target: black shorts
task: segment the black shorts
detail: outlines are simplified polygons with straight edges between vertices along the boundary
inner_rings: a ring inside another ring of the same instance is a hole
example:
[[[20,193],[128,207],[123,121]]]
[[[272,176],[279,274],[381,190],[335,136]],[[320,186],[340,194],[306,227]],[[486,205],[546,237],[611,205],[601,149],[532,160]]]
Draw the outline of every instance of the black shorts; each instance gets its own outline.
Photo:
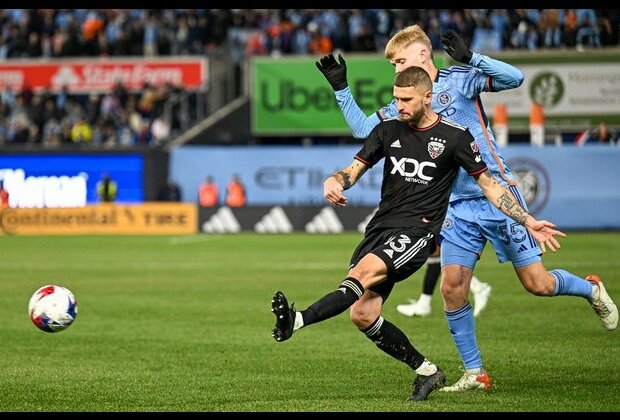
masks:
[[[379,229],[369,232],[355,250],[350,261],[350,268],[354,267],[366,254],[371,253],[382,259],[387,267],[387,279],[381,283],[370,288],[373,291],[381,295],[385,301],[396,283],[409,277],[424,265],[429,256],[436,250],[435,239],[433,234],[417,228],[400,228]]]

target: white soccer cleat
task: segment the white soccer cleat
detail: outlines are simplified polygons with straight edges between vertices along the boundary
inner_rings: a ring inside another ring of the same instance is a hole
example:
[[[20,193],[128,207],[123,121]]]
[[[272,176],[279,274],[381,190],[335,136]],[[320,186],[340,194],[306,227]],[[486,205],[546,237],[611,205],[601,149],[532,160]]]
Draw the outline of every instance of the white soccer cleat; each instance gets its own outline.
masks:
[[[471,373],[465,372],[463,376],[454,384],[450,386],[444,387],[439,390],[442,392],[464,392],[464,391],[480,389],[487,391],[491,389],[491,380],[487,372],[484,370],[479,374],[475,373]]]
[[[595,289],[594,296],[589,301],[592,307],[603,324],[606,329],[610,331],[616,329],[618,322],[618,309],[607,292],[599,276],[595,274],[589,274],[585,279],[597,287]]]
[[[473,314],[476,318],[482,310],[486,307],[492,288],[490,284],[486,283],[481,283],[481,286],[475,291],[473,291],[474,310]]]
[[[419,300],[409,299],[411,303],[409,304],[401,304],[396,307],[397,311],[401,314],[409,317],[416,316],[427,317],[431,312],[431,308],[430,304],[426,304]]]

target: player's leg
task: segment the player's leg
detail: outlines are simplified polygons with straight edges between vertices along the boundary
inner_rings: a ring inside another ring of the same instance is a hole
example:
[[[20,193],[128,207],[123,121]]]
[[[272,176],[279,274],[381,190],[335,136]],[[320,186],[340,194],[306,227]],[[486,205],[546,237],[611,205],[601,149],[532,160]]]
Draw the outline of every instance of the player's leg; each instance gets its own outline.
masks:
[[[444,222],[441,233],[442,240],[441,247],[442,280],[440,288],[444,302],[445,315],[449,326],[452,338],[458,351],[465,370],[464,374],[454,385],[440,389],[444,391],[465,391],[471,389],[490,389],[490,379],[484,368],[476,336],[473,310],[468,300],[469,287],[474,267],[486,244],[486,240],[479,230],[476,224],[455,216],[460,213],[467,218],[474,209],[469,209],[467,202],[452,204]]]
[[[413,384],[414,389],[412,394],[409,398],[410,401],[421,401],[426,399],[431,392],[445,384],[445,374],[440,368],[428,360],[415,348],[402,330],[381,316],[381,309],[383,304],[389,296],[395,283],[408,278],[418,270],[428,258],[429,250],[434,247],[434,238],[423,232],[412,230],[398,231],[388,240],[371,251],[371,255],[381,259],[387,268],[387,280],[373,286],[369,286],[361,299],[354,303],[351,308],[350,315],[353,322],[379,349],[395,359],[405,363],[418,374]],[[351,269],[352,275],[359,264]]]
[[[451,336],[460,355],[464,370],[464,375],[453,385],[442,388],[441,391],[448,392],[466,391],[472,389],[481,389],[488,390],[491,386],[491,381],[483,365],[481,354],[477,341],[473,310],[467,299],[469,286],[473,269],[478,258],[476,253],[462,248],[444,240],[442,244],[442,265],[442,280],[440,289],[444,300],[445,315],[451,332]]]
[[[445,374],[440,368],[425,357],[411,342],[404,332],[391,322],[381,316],[381,307],[383,303],[383,296],[371,290],[366,290],[362,298],[353,305],[350,312],[351,319],[364,335],[377,346],[376,347],[393,358],[408,365],[417,374],[413,384],[413,393],[408,399],[412,401],[421,401],[426,399],[433,390],[445,384]],[[381,286],[389,282],[384,282]]]
[[[616,329],[618,322],[618,311],[617,307],[607,292],[599,276],[592,274],[582,278],[572,273],[562,269],[555,269],[548,271],[540,260],[518,260],[513,262],[517,274],[525,289],[536,296],[579,296],[585,298],[589,302],[605,328],[610,331]]]
[[[441,274],[441,267],[439,253],[440,249],[438,246],[434,253],[426,260],[426,270],[422,287],[422,292],[418,300],[410,299],[409,304],[401,304],[396,307],[398,312],[406,316],[426,316],[430,315],[431,311],[432,296]]]
[[[500,262],[511,261],[518,277],[525,289],[532,294],[539,296],[579,296],[587,299],[606,329],[611,331],[617,327],[618,319],[618,309],[606,291],[599,277],[593,274],[583,278],[563,269],[546,270],[541,260],[542,252],[537,242],[525,228],[503,214],[493,206],[491,210],[497,214],[497,218],[503,218],[503,221],[484,225],[484,229],[489,233],[487,237],[492,244]],[[525,202],[517,188],[511,187],[512,192],[523,206]]]
[[[272,299],[272,311],[276,318],[276,324],[273,330],[272,335],[276,341],[284,341],[290,338],[294,332],[301,328],[327,319],[342,313],[363,295],[366,287],[361,283],[372,284],[384,279],[387,271],[385,263],[375,256],[368,254],[372,249],[386,242],[385,232],[377,231],[364,237],[353,253],[350,262],[350,267],[357,267],[356,271],[349,270],[348,275],[335,290],[324,296],[306,309],[301,311],[296,311],[294,307],[289,304],[284,294],[280,291],[276,292]]]
[[[412,236],[408,237],[406,233],[390,235],[401,230],[393,230],[377,231],[365,237],[355,250],[350,262],[350,269],[346,278],[335,290],[327,294],[304,310],[296,311],[288,302],[284,294],[280,291],[276,292],[272,300],[272,311],[276,317],[276,324],[272,334],[276,341],[284,341],[290,338],[294,331],[306,326],[329,319],[345,311],[363,295],[366,288],[380,283],[386,279],[388,264],[395,267],[393,270],[401,269],[412,258],[425,260],[428,256],[429,243],[435,244],[432,233],[422,238]]]
[[[367,286],[379,283],[385,278],[387,271],[384,262],[373,254],[367,254],[354,268],[350,270],[348,275],[337,289],[327,294],[304,310],[296,311],[293,306],[289,306],[285,296],[281,291],[276,292],[272,300],[272,310],[276,317],[276,325],[272,334],[276,341],[284,341],[290,338],[294,331],[306,326],[326,320],[342,313],[362,297]]]

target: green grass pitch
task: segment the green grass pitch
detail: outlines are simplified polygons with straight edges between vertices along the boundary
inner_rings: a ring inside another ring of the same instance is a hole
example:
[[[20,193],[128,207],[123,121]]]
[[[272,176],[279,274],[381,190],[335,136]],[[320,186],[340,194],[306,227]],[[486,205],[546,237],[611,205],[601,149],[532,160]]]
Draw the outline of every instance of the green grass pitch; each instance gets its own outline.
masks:
[[[286,235],[235,234],[222,235],[118,237],[94,236],[0,237],[0,412],[119,411],[124,412],[177,411],[181,412],[362,411],[620,411],[620,331],[606,332],[587,301],[576,297],[541,298],[530,295],[522,288],[509,264],[499,264],[488,247],[477,267],[476,276],[494,286],[488,306],[476,320],[483,359],[495,385],[491,391],[448,394],[434,392],[426,402],[406,403],[414,373],[406,366],[381,352],[351,324],[346,313],[297,332],[288,342],[276,343],[270,335],[275,321],[269,307],[272,294],[280,288],[301,310],[336,287],[345,276],[350,256],[361,237],[358,233],[335,235],[290,234]],[[459,360],[443,314],[440,293],[434,294],[432,315],[427,318],[407,318],[395,312],[396,305],[419,295],[424,268],[397,286],[384,307],[384,317],[404,330],[416,347],[445,370],[450,384],[460,378]],[[594,271],[602,277],[611,296],[620,303],[620,233],[569,233],[560,252],[544,256],[546,268],[563,268],[582,276]],[[80,308],[76,322],[66,331],[51,334],[37,330],[27,316],[28,298],[39,286],[52,283],[64,285],[74,291]]]

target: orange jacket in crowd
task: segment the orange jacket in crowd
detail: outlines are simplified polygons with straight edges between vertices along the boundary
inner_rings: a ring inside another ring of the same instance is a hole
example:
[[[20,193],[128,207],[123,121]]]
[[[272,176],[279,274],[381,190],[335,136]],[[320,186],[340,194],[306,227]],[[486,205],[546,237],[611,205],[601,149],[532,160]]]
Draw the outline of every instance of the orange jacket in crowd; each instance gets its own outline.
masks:
[[[244,187],[239,180],[238,177],[234,176],[227,186],[226,205],[229,207],[240,207],[245,206],[246,202],[246,195]]]
[[[218,204],[219,191],[217,185],[210,181],[206,181],[200,185],[199,192],[199,203],[201,207],[212,207]]]
[[[0,208],[4,207],[8,207],[9,203],[9,195],[8,193],[4,188],[0,187]]]

